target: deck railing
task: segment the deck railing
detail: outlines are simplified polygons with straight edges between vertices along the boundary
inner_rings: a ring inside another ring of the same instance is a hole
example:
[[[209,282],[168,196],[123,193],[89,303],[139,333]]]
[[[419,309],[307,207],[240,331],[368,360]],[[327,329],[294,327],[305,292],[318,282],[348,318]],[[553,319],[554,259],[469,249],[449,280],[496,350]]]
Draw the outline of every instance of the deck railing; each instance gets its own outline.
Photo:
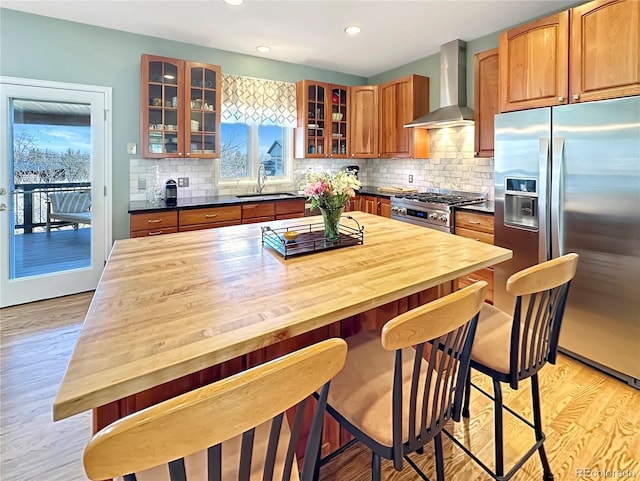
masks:
[[[14,225],[16,231],[22,229],[24,233],[32,233],[35,227],[46,227],[47,207],[46,203],[48,198],[48,193],[59,192],[85,191],[91,186],[91,182],[72,182],[68,183],[59,183],[15,184],[13,196],[14,214]]]

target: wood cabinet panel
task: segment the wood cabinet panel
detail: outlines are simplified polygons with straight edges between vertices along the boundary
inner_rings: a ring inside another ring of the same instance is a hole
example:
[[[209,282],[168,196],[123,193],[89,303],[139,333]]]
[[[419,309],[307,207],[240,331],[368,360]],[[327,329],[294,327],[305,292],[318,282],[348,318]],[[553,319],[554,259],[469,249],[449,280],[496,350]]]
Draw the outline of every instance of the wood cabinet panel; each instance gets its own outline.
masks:
[[[494,235],[474,230],[463,228],[456,228],[455,234],[458,235],[476,240],[489,244],[494,244]]]
[[[350,125],[350,137],[351,157],[356,158],[373,158],[378,157],[379,128],[378,119],[378,85],[372,85],[370,86],[359,86],[351,88]]]
[[[240,204],[234,206],[216,207],[212,207],[197,209],[181,210],[178,217],[180,230],[185,230],[184,227],[202,224],[217,224],[222,222],[237,221],[241,220],[242,213]]]
[[[489,244],[494,244],[494,215],[462,210],[455,210],[455,234]],[[459,278],[455,282],[458,289],[465,287],[481,280],[485,280],[488,284],[488,290],[485,300],[493,304],[494,278],[493,268],[489,267]]]
[[[352,211],[358,211],[362,210],[362,201],[363,197],[359,195],[356,195],[356,196],[349,199],[345,208],[345,211],[349,212]]]
[[[388,198],[369,195],[361,196],[362,197],[360,210],[371,214],[378,215],[385,217],[390,217],[390,199]]]
[[[429,78],[416,75],[411,75],[379,85],[379,156],[388,158],[399,157],[428,158],[429,146],[429,137],[428,130],[420,128],[404,128],[404,125],[418,117],[429,112]]]
[[[242,223],[240,219],[234,220],[217,222],[204,224],[198,224],[183,226],[179,226],[179,231],[182,232],[201,230],[228,226],[239,225]]]
[[[165,234],[178,233],[178,227],[169,227],[167,228],[161,228],[146,230],[131,232],[130,234],[130,238],[136,238],[140,237],[153,236]]]
[[[461,289],[481,280],[487,281],[488,285],[488,289],[486,299],[488,302],[493,303],[493,294],[494,284],[493,269],[489,268],[486,268],[459,278],[457,280],[458,289]]]
[[[276,220],[280,220],[296,218],[300,218],[304,217],[304,212],[300,213],[301,212],[295,212],[293,213],[276,215],[275,218]]]
[[[492,157],[494,153],[494,117],[499,111],[499,50],[497,48],[475,54],[475,157]]]
[[[164,211],[151,213],[135,214],[130,214],[130,233],[145,231],[153,231],[155,232],[163,230],[165,231],[161,233],[168,233],[167,229],[175,228],[174,232],[177,231],[178,221],[177,211]],[[131,237],[139,237],[139,235],[131,235]],[[141,234],[145,236],[150,234]]]
[[[304,215],[304,209],[305,199],[296,199],[294,200],[281,201],[275,203],[275,214],[278,216],[288,214],[300,214]]]
[[[261,203],[242,204],[242,222],[246,224],[249,219],[262,218],[268,218],[265,220],[273,220],[275,215],[275,203],[271,202],[267,202]]]
[[[569,71],[571,102],[580,102],[627,96],[640,94],[640,3],[636,0],[595,0],[571,9],[570,72]]]
[[[487,233],[493,234],[494,230],[494,216],[487,214],[483,214],[474,212],[458,210],[455,214],[455,229],[457,234],[457,228],[465,228]]]
[[[390,199],[381,197],[379,197],[378,200],[378,215],[385,217],[390,218]]]
[[[568,103],[569,19],[568,10],[501,33],[499,39],[500,107],[501,112],[564,104]]]

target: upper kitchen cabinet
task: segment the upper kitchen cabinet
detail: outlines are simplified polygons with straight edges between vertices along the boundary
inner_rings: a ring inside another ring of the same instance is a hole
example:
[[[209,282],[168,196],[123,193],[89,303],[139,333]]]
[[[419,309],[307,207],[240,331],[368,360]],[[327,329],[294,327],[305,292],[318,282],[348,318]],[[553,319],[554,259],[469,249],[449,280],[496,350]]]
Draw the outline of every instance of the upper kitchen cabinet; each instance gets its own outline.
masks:
[[[566,11],[501,33],[499,44],[500,86],[500,108],[501,112],[621,97],[640,94],[640,2],[636,0],[594,0]]]
[[[308,80],[303,80],[297,83],[298,121],[295,137],[295,158],[346,158],[350,155],[349,138],[350,96],[349,87]]]
[[[379,156],[387,158],[400,157],[427,158],[429,151],[429,137],[428,130],[419,128],[405,128],[404,125],[429,112],[429,78],[417,75],[411,75],[383,84],[379,86]]]
[[[499,111],[499,61],[498,48],[475,54],[475,91],[475,157],[492,157],[494,153],[494,117]]]
[[[220,86],[221,78],[220,67],[175,59],[145,55],[141,56],[141,137],[143,158],[215,158],[219,156],[220,100]]]
[[[571,9],[571,61],[569,75],[571,102],[578,102],[628,96],[640,94],[640,3],[636,0],[596,0]]]
[[[351,157],[358,158],[373,158],[378,157],[378,135],[379,131],[378,122],[378,85],[371,85],[369,86],[359,86],[351,88],[350,131],[350,135]]]
[[[503,32],[499,36],[499,55],[500,111],[503,112],[564,104],[568,103],[569,19],[569,12],[565,11]]]

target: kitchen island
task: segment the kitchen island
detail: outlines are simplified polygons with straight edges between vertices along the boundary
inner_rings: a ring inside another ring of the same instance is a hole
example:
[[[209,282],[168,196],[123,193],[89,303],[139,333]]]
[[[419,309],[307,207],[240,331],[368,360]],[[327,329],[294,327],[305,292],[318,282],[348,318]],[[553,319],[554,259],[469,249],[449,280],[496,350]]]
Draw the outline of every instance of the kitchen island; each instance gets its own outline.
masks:
[[[380,325],[393,316],[447,292],[453,279],[511,258],[512,252],[506,249],[361,212],[350,213],[364,228],[364,244],[285,259],[261,243],[261,223],[116,241],[95,294],[52,409],[55,421],[93,408],[95,430],[131,412],[296,349],[326,337],[347,336],[361,328],[357,325]],[[321,222],[321,216],[270,222],[273,228]]]

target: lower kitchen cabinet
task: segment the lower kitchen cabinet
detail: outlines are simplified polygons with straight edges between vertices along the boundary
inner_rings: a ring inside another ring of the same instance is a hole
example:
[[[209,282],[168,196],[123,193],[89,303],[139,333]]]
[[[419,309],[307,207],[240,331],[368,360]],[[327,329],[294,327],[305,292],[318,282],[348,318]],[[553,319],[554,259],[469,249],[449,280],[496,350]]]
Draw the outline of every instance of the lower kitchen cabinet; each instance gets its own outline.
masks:
[[[244,204],[215,206],[196,208],[184,208],[147,213],[130,213],[130,238],[198,230],[244,224],[304,217],[304,198],[275,202],[256,202]]]
[[[216,207],[211,207],[195,209],[181,210],[178,215],[180,231],[189,231],[241,224],[241,208],[238,204],[234,206]]]
[[[362,203],[363,205],[363,196],[357,195],[354,197],[350,198],[345,207],[344,211],[347,212],[355,211],[359,211],[363,210]]]
[[[390,199],[386,197],[381,197],[369,195],[364,195],[362,201],[363,205],[361,210],[368,213],[382,216],[386,217],[390,217]]]
[[[151,236],[178,232],[178,218],[177,211],[159,211],[159,212],[139,214],[130,214],[130,237],[134,238],[137,237]]]
[[[455,234],[485,243],[494,244],[494,218],[492,214],[457,209],[455,212]],[[458,289],[462,288],[484,279],[488,284],[488,290],[486,298],[486,302],[493,303],[494,281],[494,275],[493,268],[489,267],[458,278],[455,282]]]
[[[297,199],[295,200],[283,201],[275,203],[275,219],[278,220],[296,218],[304,217],[304,209],[305,199]]]

